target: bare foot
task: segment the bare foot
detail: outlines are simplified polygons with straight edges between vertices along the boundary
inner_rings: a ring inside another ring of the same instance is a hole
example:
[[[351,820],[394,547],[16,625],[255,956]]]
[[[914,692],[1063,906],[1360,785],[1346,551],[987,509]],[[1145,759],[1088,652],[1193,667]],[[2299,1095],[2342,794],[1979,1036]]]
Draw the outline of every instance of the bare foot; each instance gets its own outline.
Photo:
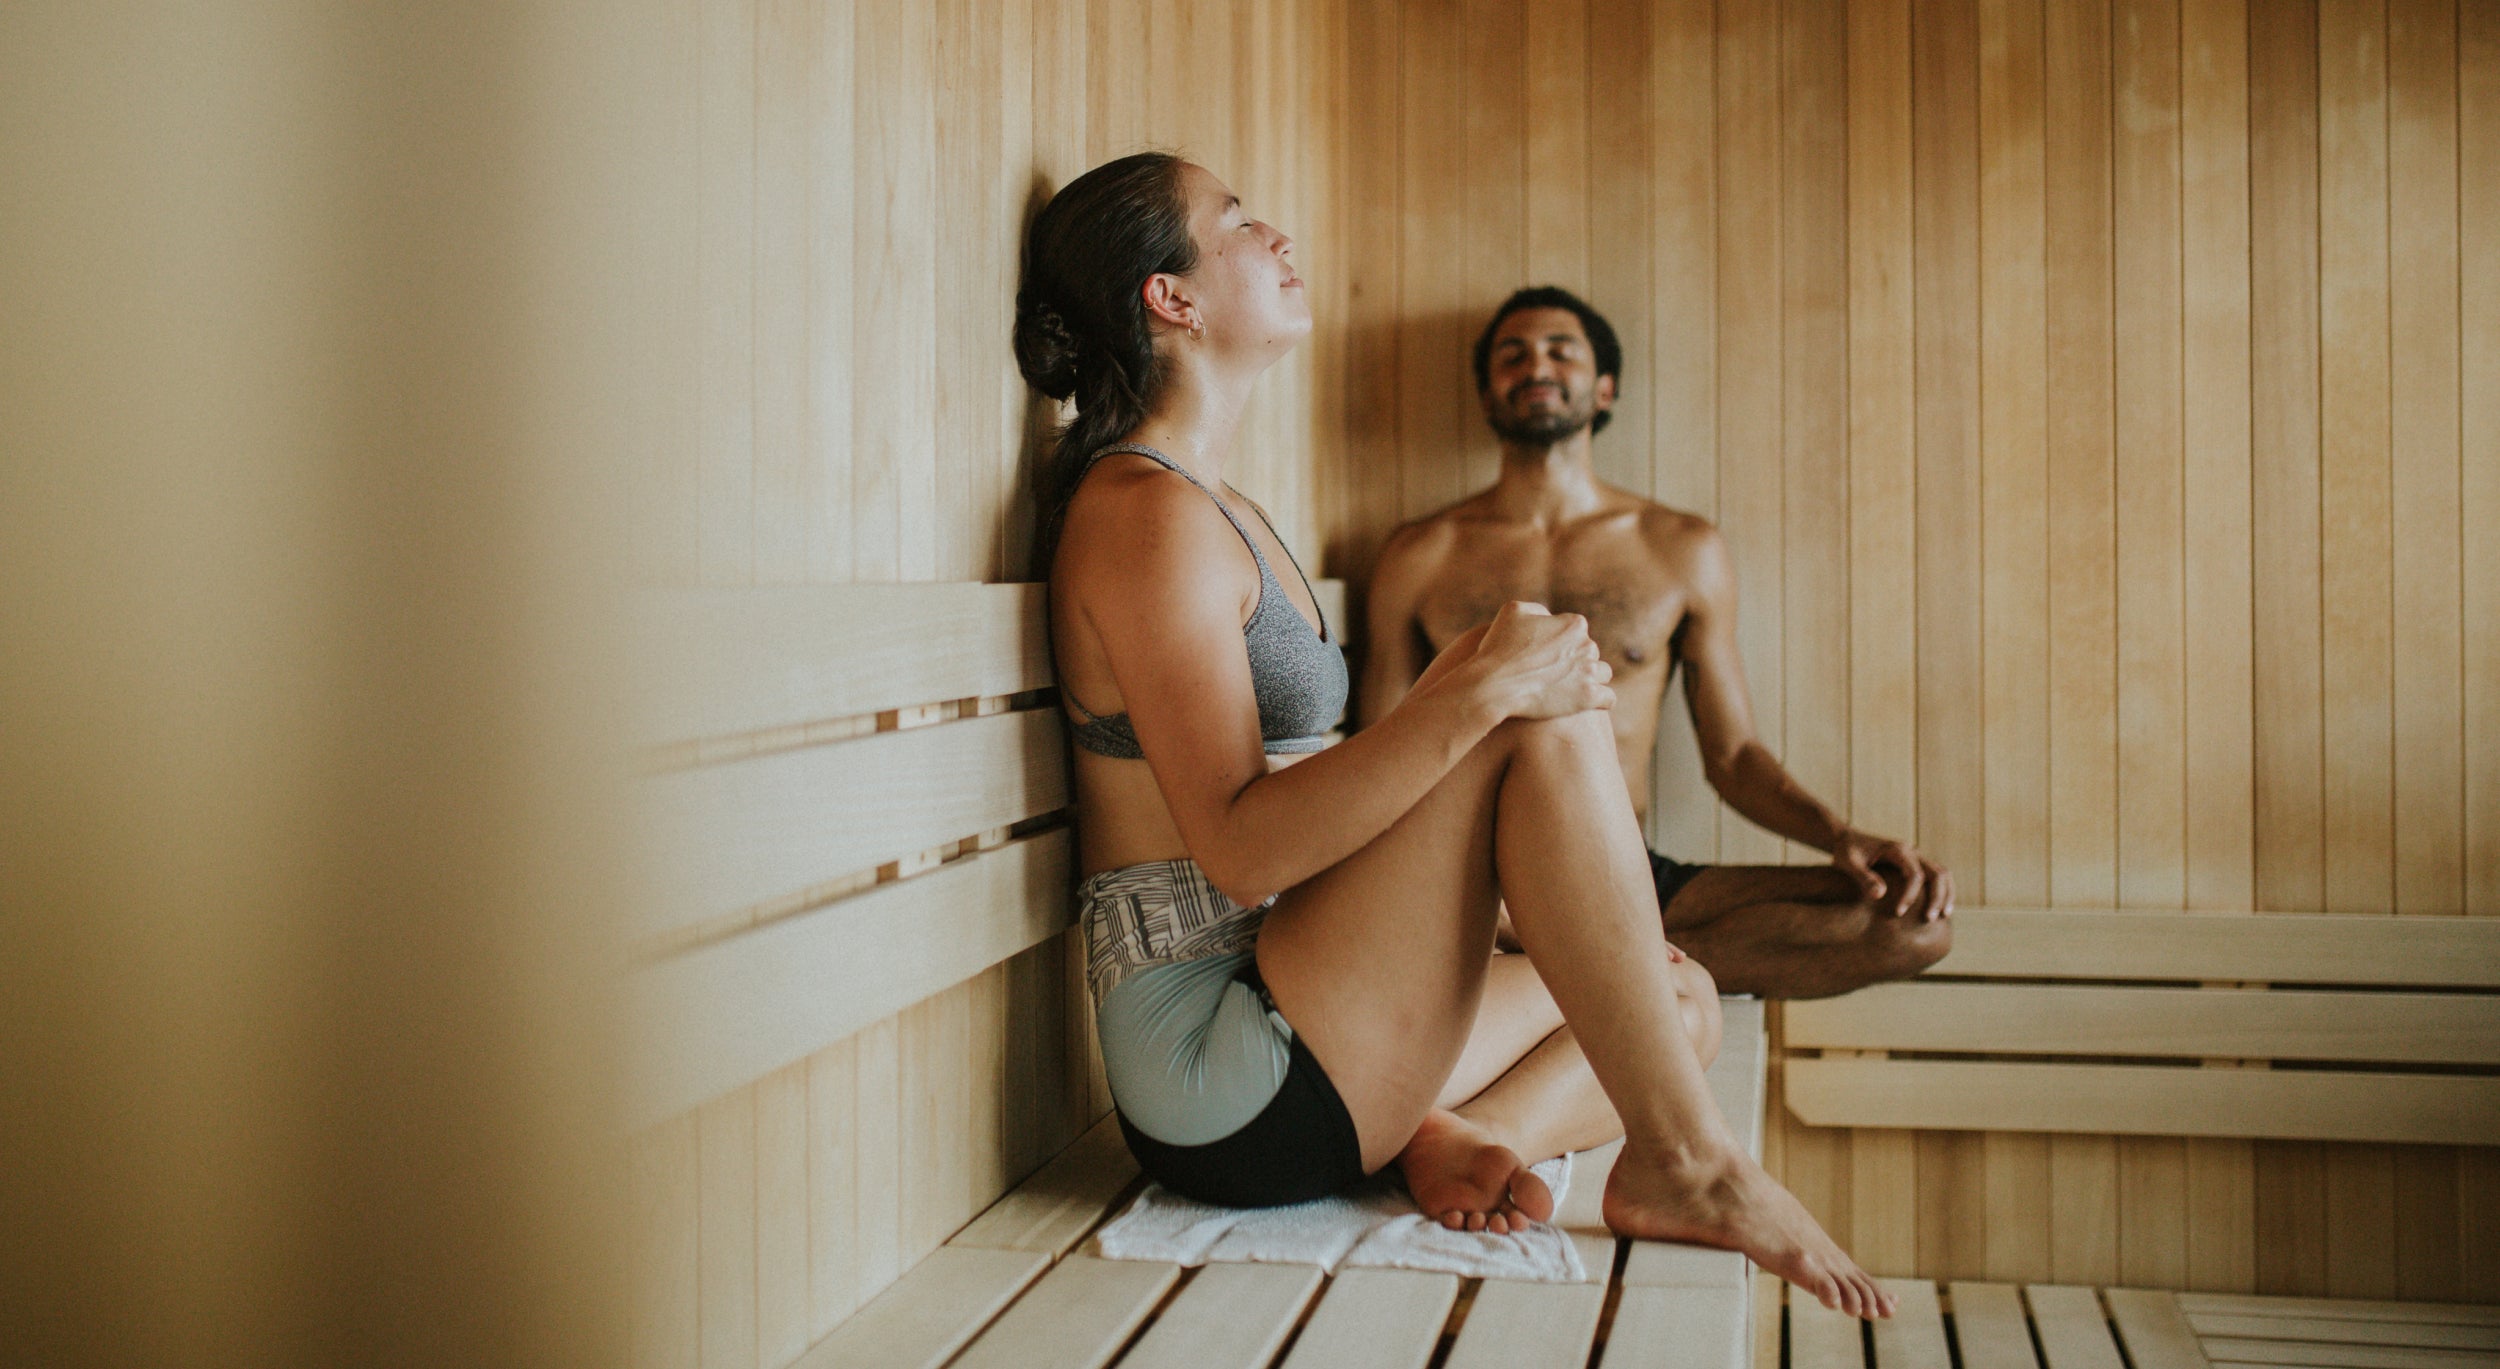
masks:
[[[1550,1190],[1510,1148],[1500,1145],[1485,1129],[1451,1111],[1436,1109],[1428,1115],[1397,1159],[1410,1191],[1423,1212],[1451,1230],[1489,1231],[1501,1235],[1551,1217],[1555,1205]]]
[[[1676,1162],[1637,1154],[1628,1145],[1609,1178],[1602,1209],[1606,1224],[1620,1235],[1675,1240],[1736,1250],[1814,1296],[1830,1308],[1864,1318],[1889,1317],[1897,1301],[1860,1268],[1824,1232],[1802,1205],[1747,1156],[1723,1152],[1723,1158]]]

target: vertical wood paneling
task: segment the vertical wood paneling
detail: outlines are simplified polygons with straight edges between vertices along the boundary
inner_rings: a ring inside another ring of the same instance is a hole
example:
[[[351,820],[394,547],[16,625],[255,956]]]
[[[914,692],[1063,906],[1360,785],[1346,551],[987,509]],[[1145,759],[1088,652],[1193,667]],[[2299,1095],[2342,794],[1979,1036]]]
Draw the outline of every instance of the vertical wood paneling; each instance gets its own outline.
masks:
[[[2118,1140],[2119,1182],[2119,1281],[2133,1287],[2176,1288],[2185,1286],[2187,1271],[2187,1143],[2176,1138],[2124,1137]]]
[[[752,515],[754,577],[760,583],[803,583],[820,572],[822,526],[839,511],[826,491],[816,429],[814,252],[817,227],[815,148],[829,47],[822,32],[824,7],[792,0],[759,0],[754,65],[754,345]]]
[[[856,150],[849,117],[856,104],[854,0],[822,0],[817,37],[822,54],[814,70],[823,83],[815,95],[808,143],[812,177],[809,331],[813,352],[807,440],[817,466],[821,511],[803,519],[815,539],[808,547],[809,577],[823,582],[847,581],[856,573],[856,541],[849,495],[854,486],[855,374],[852,362],[855,333],[856,198],[855,181]]]
[[[2046,285],[2045,269],[2044,14],[2037,0],[1982,0],[1980,7],[1980,162],[1983,685],[1985,892],[1993,900],[2016,906],[2041,906],[2049,902],[2049,687]]]
[[[2187,1141],[2187,1182],[2186,1253],[2188,1286],[2206,1291],[2255,1292],[2255,1170],[2252,1142],[2225,1138],[2195,1138]]]
[[[1913,534],[1915,519],[1915,334],[1912,293],[1912,84],[1909,0],[1869,0],[1849,6],[1849,444],[1851,813],[1860,825],[1904,839],[1918,841],[1917,647],[1920,630]]]
[[[2053,1278],[2050,1143],[2047,1135],[2015,1133],[1988,1133],[1985,1137],[1983,1158],[1986,1194],[1985,1277],[1994,1281],[2045,1282]]]
[[[2256,1144],[2256,1291],[2264,1295],[2319,1296],[2326,1293],[2327,1209],[2322,1148],[2311,1144],[2260,1142]]]
[[[1654,354],[1651,238],[1656,213],[1650,177],[1641,171],[1651,165],[1650,0],[1590,0],[1589,119],[1591,151],[1589,194],[1589,297],[1606,313],[1624,347],[1624,373],[1608,429],[1594,443],[1594,459],[1600,479],[1645,494],[1650,492],[1657,445],[1652,416],[1664,418],[1652,382]]]
[[[935,11],[931,7],[867,5],[855,11],[855,316],[853,346],[856,394],[875,398],[854,408],[852,510],[857,577],[864,580],[931,579],[936,568],[936,395],[935,117],[933,81]]]
[[[2053,1280],[2059,1283],[2103,1285],[2117,1281],[2119,1264],[2119,1169],[2116,1138],[2060,1135],[2049,1137],[2051,1185],[2050,1256]]]
[[[1865,1269],[1880,1276],[1905,1276],[1917,1267],[1919,1198],[1917,1132],[1888,1129],[1857,1129],[1851,1134],[1849,1197],[1851,1254]]]
[[[2392,660],[2392,521],[2389,454],[2389,309],[2385,11],[2379,0],[2321,0],[2319,29],[2321,322],[2321,524],[2324,735],[2325,906],[2338,911],[2388,911],[2393,897]]]
[[[2112,192],[2115,272],[2117,509],[2119,900],[2130,907],[2178,907],[2184,902],[2184,574],[2179,163],[2178,0],[2114,0],[2112,7]]]
[[[2393,784],[2403,812],[2395,827],[2395,911],[2406,913],[2462,913],[2464,906],[2463,608],[2460,437],[2460,317],[2456,11],[2454,0],[2390,0],[2387,41],[2390,331],[2390,512],[2397,535],[2393,542]]]
[[[1650,490],[1659,501],[1710,518],[1718,514],[1718,206],[1716,18],[1712,0],[1663,0],[1652,9],[1650,176],[1658,225],[1650,238],[1656,303],[1651,378],[1657,409],[1657,441]],[[1651,840],[1688,861],[1718,850],[1719,806],[1703,781],[1690,722],[1670,696],[1653,774]]]
[[[1532,283],[1527,246],[1527,200],[1522,187],[1531,184],[1528,86],[1523,55],[1529,27],[1527,7],[1499,0],[1465,0],[1467,155],[1463,162],[1465,213],[1464,297],[1472,311],[1488,311],[1513,290]],[[1451,454],[1462,463],[1464,487],[1472,490],[1490,483],[1498,473],[1499,443],[1481,415],[1471,376],[1457,388],[1465,392],[1466,421],[1462,421],[1463,455]]]
[[[2251,391],[2251,445],[2254,624],[2255,831],[2257,907],[2269,910],[2312,910],[2324,907],[2323,729],[2319,440],[2319,302],[2316,0],[2283,0],[2249,28],[2251,245]]]
[[[997,373],[998,341],[1012,325],[1001,301],[1012,300],[1012,273],[1002,264],[1016,254],[1013,240],[991,232],[953,240],[943,269],[933,269],[934,440],[924,459],[949,500],[945,516],[930,511],[934,579],[979,581],[993,574],[1006,492],[993,478],[999,453],[1011,447],[997,395],[1004,379]],[[937,0],[934,10],[934,174],[929,225],[1007,223],[998,175],[1004,149],[1006,96],[1001,27],[1015,0]]]
[[[699,440],[698,444],[700,573],[706,585],[749,584],[753,574],[755,407],[756,15],[755,0],[699,0],[698,176]]]
[[[900,1091],[899,1020],[889,1019],[860,1031],[853,1039],[853,1245],[858,1297],[862,1301],[892,1282],[907,1267],[902,1220],[902,1185],[905,1157],[902,1151],[902,1095]]]
[[[817,1053],[806,1062],[808,1121],[808,1277],[811,1342],[826,1335],[863,1301],[860,1241],[856,1229],[859,1213],[856,1177],[858,1145],[857,1072],[854,1040],[841,1041]]]
[[[1526,137],[1525,241],[1528,277],[1585,294],[1589,277],[1590,133],[1589,0],[1549,0],[1533,8],[1533,18],[1524,24],[1524,44],[1510,53],[1525,82],[1524,118]]]
[[[1848,490],[1847,17],[1843,5],[1790,5],[1783,24],[1782,272],[1783,344],[1781,655],[1785,679],[1780,732],[1792,772],[1814,792],[1838,800],[1850,791]],[[1790,843],[1785,857],[1821,861],[1821,854]]]
[[[1462,278],[1447,268],[1464,253],[1463,184],[1452,172],[1465,159],[1463,86],[1449,77],[1463,57],[1460,0],[1420,0],[1400,6],[1400,61],[1407,70],[1433,73],[1431,78],[1401,82],[1398,120],[1400,199],[1397,248],[1403,260],[1420,266],[1402,276],[1396,317],[1400,462],[1399,517],[1418,518],[1457,500],[1464,492],[1459,454],[1473,401],[1452,378],[1467,366],[1467,346],[1472,340]]]
[[[705,1369],[745,1369],[755,1363],[757,1350],[757,1282],[758,1276],[755,1089],[749,1085],[703,1105],[697,1112],[699,1155],[698,1305],[700,1316],[699,1364]]]
[[[2465,385],[2461,405],[2462,489],[2465,709],[2466,909],[2473,914],[2500,915],[2500,766],[2475,762],[2500,754],[2500,388],[2478,378]],[[2500,373],[2500,7],[2470,3],[2460,9],[2459,143],[2461,372],[2467,377],[2486,378]],[[2484,1227],[2485,1238],[2500,1247],[2500,1233]]]
[[[2252,584],[2248,22],[2245,0],[2185,0],[2181,9],[2180,113],[2183,459],[2185,809],[2183,815],[2185,902],[2190,907],[2246,910],[2254,896],[2254,793]]]
[[[1974,0],[1943,0],[1914,7],[1912,28],[1914,123],[1913,262],[1916,329],[1916,550],[1919,613],[1918,748],[1919,844],[1958,872],[1966,896],[1975,903],[1989,896],[1985,885],[1981,484],[1979,436],[1978,27]]]
[[[632,1334],[633,1360],[638,1369],[670,1369],[696,1363],[699,1353],[699,1142],[696,1118],[690,1115],[670,1120],[632,1139],[629,1171],[636,1260]]]
[[[755,1189],[757,1269],[757,1364],[760,1369],[776,1369],[796,1358],[812,1340],[811,1331],[808,1160],[809,1122],[807,1065],[803,1060],[766,1076],[755,1085]]]
[[[1783,699],[1782,600],[1776,589],[1782,568],[1781,245],[1781,7],[1777,0],[1722,0],[1718,19],[1717,149],[1722,168],[1743,166],[1747,174],[1719,177],[1717,353],[1718,469],[1717,514],[1740,584],[1741,606],[1737,636],[1748,681],[1759,700]],[[1777,863],[1781,841],[1749,823],[1731,820],[1721,828],[1718,859],[1744,863]],[[1757,707],[1753,715],[1763,742],[1778,752],[1783,712],[1778,707]]]
[[[2108,0],[2074,0],[2049,7],[2046,26],[2046,145],[2049,365],[2051,896],[2059,905],[2110,906],[2117,899],[2117,641],[2112,290],[2110,22]],[[2060,1281],[2083,1277],[2059,1270]]]

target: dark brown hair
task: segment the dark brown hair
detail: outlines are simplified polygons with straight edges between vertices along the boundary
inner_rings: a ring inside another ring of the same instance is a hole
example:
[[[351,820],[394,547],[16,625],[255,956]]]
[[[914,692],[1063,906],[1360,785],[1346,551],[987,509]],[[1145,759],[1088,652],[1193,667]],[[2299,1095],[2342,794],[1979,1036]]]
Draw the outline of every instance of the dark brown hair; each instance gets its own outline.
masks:
[[[1163,379],[1141,289],[1157,273],[1186,274],[1197,264],[1178,155],[1147,151],[1094,167],[1060,190],[1036,216],[1026,235],[1012,343],[1020,370],[1032,387],[1055,399],[1075,399],[1076,416],[1059,434],[1053,455],[1040,467],[1040,502],[1047,524],[1055,524],[1087,455],[1122,438],[1144,420]]]

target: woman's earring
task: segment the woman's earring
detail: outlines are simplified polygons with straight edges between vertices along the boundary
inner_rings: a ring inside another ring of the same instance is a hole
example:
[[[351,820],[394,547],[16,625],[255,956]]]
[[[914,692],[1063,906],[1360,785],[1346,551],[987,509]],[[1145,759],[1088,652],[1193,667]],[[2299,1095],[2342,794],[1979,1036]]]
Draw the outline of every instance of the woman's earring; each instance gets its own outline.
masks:
[[[1203,320],[1193,315],[1193,320],[1187,333],[1193,342],[1202,341],[1204,329]]]

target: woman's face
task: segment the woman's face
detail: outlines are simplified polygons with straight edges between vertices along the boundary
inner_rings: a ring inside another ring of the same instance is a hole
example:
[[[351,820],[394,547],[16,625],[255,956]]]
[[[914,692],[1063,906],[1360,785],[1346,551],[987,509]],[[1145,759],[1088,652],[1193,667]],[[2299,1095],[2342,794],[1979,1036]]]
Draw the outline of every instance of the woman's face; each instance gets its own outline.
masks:
[[[1187,282],[1204,326],[1203,343],[1222,352],[1269,360],[1287,350],[1309,333],[1313,324],[1303,284],[1291,265],[1292,240],[1271,226],[1250,216],[1230,189],[1208,170],[1190,163],[1183,170],[1198,261]]]

